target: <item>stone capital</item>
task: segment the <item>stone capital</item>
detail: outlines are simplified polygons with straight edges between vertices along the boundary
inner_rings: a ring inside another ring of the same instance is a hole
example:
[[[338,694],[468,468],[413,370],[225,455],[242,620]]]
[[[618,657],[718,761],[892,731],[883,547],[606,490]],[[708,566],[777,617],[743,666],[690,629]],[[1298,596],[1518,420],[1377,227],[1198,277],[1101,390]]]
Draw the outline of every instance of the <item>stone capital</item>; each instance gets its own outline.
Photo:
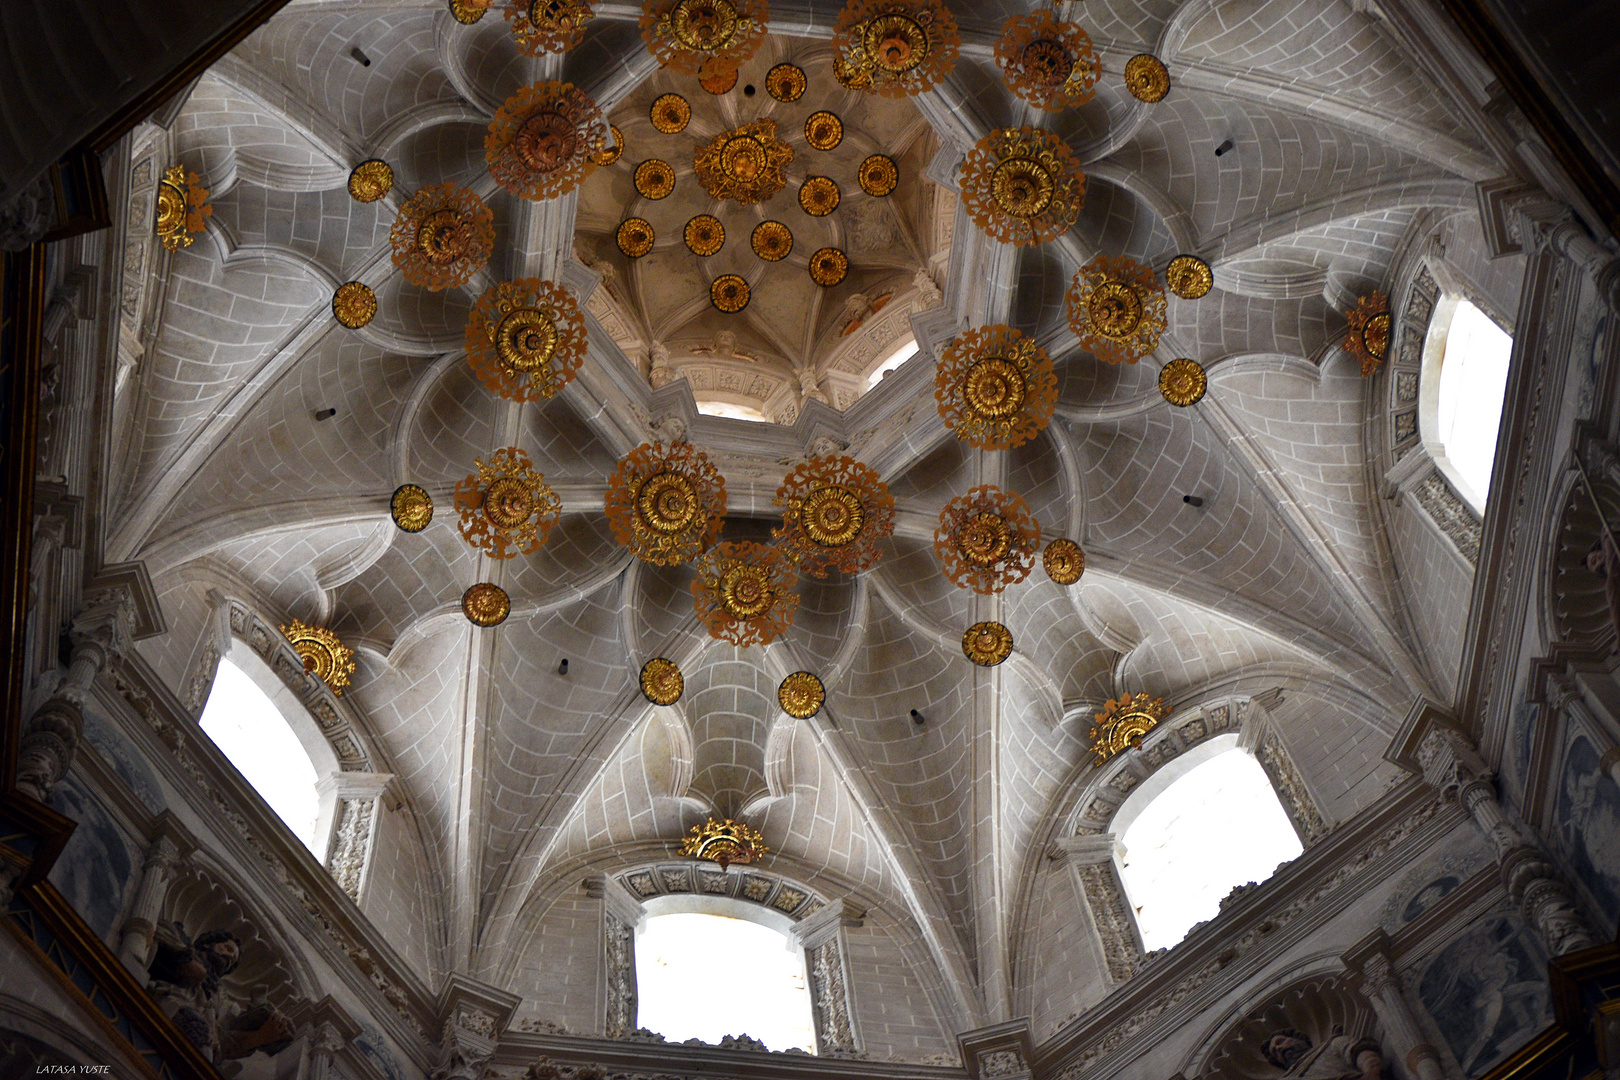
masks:
[[[834,939],[842,928],[857,928],[864,925],[865,910],[840,897],[832,901],[825,907],[799,922],[793,929],[792,934],[804,949],[814,949]]]

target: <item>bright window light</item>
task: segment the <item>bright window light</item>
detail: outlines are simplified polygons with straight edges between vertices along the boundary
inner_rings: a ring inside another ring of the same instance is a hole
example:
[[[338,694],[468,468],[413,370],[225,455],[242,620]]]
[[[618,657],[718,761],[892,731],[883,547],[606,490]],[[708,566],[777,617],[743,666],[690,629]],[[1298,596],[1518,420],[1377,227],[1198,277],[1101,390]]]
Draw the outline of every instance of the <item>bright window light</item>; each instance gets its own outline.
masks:
[[[1475,495],[1476,509],[1482,510],[1488,493],[1505,390],[1512,339],[1476,306],[1464,300],[1459,302],[1447,331],[1438,387],[1437,436],[1447,458]]]
[[[1122,836],[1121,880],[1136,911],[1144,946],[1149,951],[1178,944],[1195,924],[1215,917],[1220,902],[1236,885],[1269,879],[1279,864],[1297,857],[1303,848],[1261,766],[1248,753],[1234,748],[1209,759],[1173,782],[1143,810]]]
[[[697,410],[700,414],[756,422],[768,422],[768,419],[758,408],[715,400],[697,401]]]
[[[919,345],[914,338],[908,338],[894,349],[873,371],[868,378],[868,388],[876,385],[889,372],[896,369],[918,352]]]
[[[745,920],[708,914],[682,913],[647,917],[638,931],[635,946],[637,977],[638,1025],[678,1042],[693,1037],[716,1044],[725,1036],[748,1034],[778,1052],[794,1048],[814,1052],[811,1008],[802,951],[776,930]]]
[[[316,769],[292,729],[263,690],[241,669],[222,658],[199,725],[298,838],[313,851],[318,808]]]

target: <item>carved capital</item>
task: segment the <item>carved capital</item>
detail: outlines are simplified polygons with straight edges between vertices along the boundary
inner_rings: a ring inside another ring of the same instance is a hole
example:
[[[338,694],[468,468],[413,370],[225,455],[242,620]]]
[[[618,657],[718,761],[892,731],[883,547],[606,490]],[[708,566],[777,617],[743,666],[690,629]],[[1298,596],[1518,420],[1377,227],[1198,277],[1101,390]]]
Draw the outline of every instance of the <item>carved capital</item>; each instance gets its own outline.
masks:
[[[1444,795],[1458,795],[1461,787],[1474,783],[1483,783],[1488,790],[1492,772],[1478,753],[1472,742],[1461,731],[1446,725],[1434,725],[1425,733],[1417,749],[1416,757],[1425,781]]]

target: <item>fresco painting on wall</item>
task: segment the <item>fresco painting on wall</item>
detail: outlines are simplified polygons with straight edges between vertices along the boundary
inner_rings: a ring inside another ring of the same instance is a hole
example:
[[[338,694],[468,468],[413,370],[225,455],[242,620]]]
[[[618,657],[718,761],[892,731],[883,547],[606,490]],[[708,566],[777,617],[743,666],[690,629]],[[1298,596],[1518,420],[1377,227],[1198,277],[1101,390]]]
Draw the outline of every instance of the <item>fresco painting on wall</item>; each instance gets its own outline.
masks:
[[[145,807],[154,815],[162,812],[167,804],[155,775],[126,736],[94,711],[86,709],[83,715],[83,737],[128,786]]]
[[[1492,917],[1451,943],[1431,960],[1424,970],[1418,988],[1421,1001],[1438,1026],[1465,1076],[1478,1076],[1552,1020],[1549,990],[1544,975],[1546,960],[1528,927],[1515,915]]]
[[[1620,787],[1601,769],[1600,756],[1589,739],[1579,734],[1569,743],[1554,810],[1554,827],[1561,851],[1578,879],[1585,885],[1611,922],[1620,914]]]
[[[135,862],[122,833],[99,804],[74,777],[68,776],[58,783],[51,796],[51,807],[78,823],[49,875],[49,880],[103,941],[108,939],[122,911],[124,894]]]

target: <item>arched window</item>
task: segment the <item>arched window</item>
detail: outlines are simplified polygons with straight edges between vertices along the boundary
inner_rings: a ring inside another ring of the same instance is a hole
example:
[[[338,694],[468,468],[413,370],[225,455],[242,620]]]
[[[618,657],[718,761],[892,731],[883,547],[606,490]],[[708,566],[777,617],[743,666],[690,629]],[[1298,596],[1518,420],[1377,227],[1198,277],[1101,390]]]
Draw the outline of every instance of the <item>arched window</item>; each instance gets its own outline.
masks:
[[[795,1048],[815,1053],[813,1022],[802,949],[783,932],[746,919],[690,911],[646,916],[636,933],[635,954],[638,1025],[678,1042],[693,1037],[716,1044],[726,1035],[750,1035],[778,1052]]]
[[[769,418],[757,407],[716,398],[712,399],[706,398],[695,401],[699,414],[762,423],[768,422]]]
[[[1513,339],[1477,306],[1456,296],[1443,296],[1436,306],[1425,348],[1421,379],[1420,424],[1425,447],[1458,492],[1478,513],[1483,513],[1489,490]]]
[[[885,355],[872,370],[867,377],[867,388],[875,386],[889,373],[897,369],[919,351],[919,346],[914,336],[908,335]]]
[[[1236,735],[1215,738],[1171,763],[1126,799],[1112,825],[1121,842],[1120,875],[1146,950],[1165,948],[1180,942],[1194,925],[1218,915],[1220,901],[1236,886],[1269,878],[1278,866],[1300,855],[1303,846],[1261,765],[1248,753],[1236,747]]]
[[[319,826],[330,814],[324,812],[317,782],[321,772],[281,706],[262,688],[267,682],[281,690],[277,696],[290,696],[264,663],[248,651],[234,646],[229,657],[220,659],[212,687],[199,722],[202,729],[291,830],[320,859],[326,846]],[[258,667],[258,680],[244,669]],[[327,764],[327,772],[335,771],[335,759]]]

